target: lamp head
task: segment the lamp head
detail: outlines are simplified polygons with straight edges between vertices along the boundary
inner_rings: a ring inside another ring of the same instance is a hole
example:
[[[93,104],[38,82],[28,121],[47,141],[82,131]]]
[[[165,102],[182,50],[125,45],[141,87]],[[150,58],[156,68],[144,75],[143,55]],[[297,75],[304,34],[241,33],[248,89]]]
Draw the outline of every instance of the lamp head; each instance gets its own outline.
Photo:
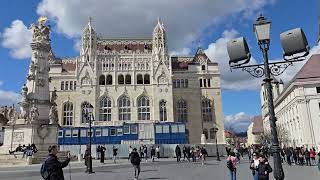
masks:
[[[269,44],[270,40],[270,33],[271,25],[271,21],[268,21],[262,14],[257,18],[256,22],[253,27],[256,38],[259,44],[261,44],[265,43]]]

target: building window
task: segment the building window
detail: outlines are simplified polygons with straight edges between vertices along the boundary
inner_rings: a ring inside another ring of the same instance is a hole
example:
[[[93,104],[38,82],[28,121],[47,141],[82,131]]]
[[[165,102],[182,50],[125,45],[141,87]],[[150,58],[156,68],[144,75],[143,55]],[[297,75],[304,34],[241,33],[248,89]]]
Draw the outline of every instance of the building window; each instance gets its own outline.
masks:
[[[148,97],[144,96],[143,96],[138,99],[138,120],[150,120],[150,102]]]
[[[68,90],[69,88],[69,82],[67,80],[65,83],[65,90]]]
[[[207,79],[203,79],[203,87],[207,87],[206,80]]]
[[[205,65],[202,65],[202,70],[206,70],[206,69]]]
[[[185,100],[179,100],[177,104],[177,116],[178,122],[187,122],[187,104]]]
[[[145,74],[144,77],[144,84],[150,84],[150,75],[149,74]]]
[[[119,113],[119,120],[130,120],[131,118],[130,99],[126,96],[121,96],[123,97],[120,97],[118,101]]]
[[[320,93],[320,87],[316,87],[317,94],[318,93]]]
[[[74,90],[76,90],[76,81],[74,81]]]
[[[73,104],[70,102],[68,102],[64,104],[63,107],[63,125],[70,126],[72,125],[73,119]]]
[[[118,78],[118,84],[124,84],[124,76],[123,75],[119,75]]]
[[[188,79],[174,79],[173,82],[173,88],[188,88]]]
[[[207,129],[203,129],[203,133],[205,136],[207,140],[208,138],[208,130]]]
[[[167,121],[167,116],[166,101],[165,100],[161,100],[159,104],[160,119],[160,121]]]
[[[143,76],[140,74],[138,74],[137,77],[137,84],[143,84]]]
[[[103,97],[100,102],[100,111],[99,116],[100,114],[99,120],[102,121],[111,121],[111,112],[112,104],[110,98],[106,97]]]
[[[210,100],[206,98],[207,99],[202,100],[202,119],[205,123],[206,122],[212,121],[212,107],[211,103],[212,104],[211,100]]]
[[[90,107],[88,106],[93,106],[91,104],[85,101],[85,102],[82,103],[81,108],[82,112],[81,110],[82,114],[81,118],[82,116],[82,121],[80,122],[84,123],[87,123],[90,119],[89,118],[91,117],[87,117],[86,110],[86,108]]]
[[[180,88],[181,87],[180,84],[180,79],[177,79],[176,82],[176,88]]]
[[[110,136],[116,136],[116,135],[117,132],[115,128],[111,128],[110,131]]]
[[[70,90],[73,90],[73,81],[70,81]]]
[[[176,81],[177,80],[173,79],[173,83],[171,84],[173,84],[173,88],[176,88]]]
[[[211,128],[210,131],[210,139],[215,139],[216,134],[215,133],[214,128]]]
[[[200,85],[201,88],[202,86],[202,79],[199,79]]]
[[[125,84],[131,84],[131,75],[126,75],[125,78]]]
[[[211,84],[210,79],[207,79],[208,82],[207,83],[208,87],[211,87]]]
[[[184,88],[188,88],[188,79],[185,79],[184,84]]]
[[[107,85],[112,85],[112,75],[107,75],[106,82]]]
[[[105,85],[105,76],[103,75],[102,74],[99,78],[99,85]]]
[[[61,81],[61,90],[64,90],[64,81]]]

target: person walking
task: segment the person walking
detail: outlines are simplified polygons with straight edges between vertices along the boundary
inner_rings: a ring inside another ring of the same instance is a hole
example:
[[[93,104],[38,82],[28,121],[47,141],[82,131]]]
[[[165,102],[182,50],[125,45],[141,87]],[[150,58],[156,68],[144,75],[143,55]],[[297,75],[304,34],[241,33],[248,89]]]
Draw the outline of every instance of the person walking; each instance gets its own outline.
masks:
[[[160,148],[161,147],[157,146],[156,151],[157,155],[157,159],[161,158],[160,157]]]
[[[290,148],[285,148],[284,150],[286,157],[287,162],[290,167],[291,165],[291,158],[292,154]]]
[[[45,179],[54,180],[64,180],[63,168],[64,168],[69,165],[70,159],[70,154],[69,152],[67,158],[65,161],[61,162],[59,161],[57,157],[57,153],[59,152],[57,145],[51,145],[53,146],[49,146],[48,150],[49,154],[47,158],[43,164],[44,168],[41,168],[41,174],[43,177],[42,170],[42,169],[46,169],[46,173],[48,177]]]
[[[100,163],[103,163],[104,164],[105,157],[105,153],[106,149],[104,146],[100,146]]]
[[[183,154],[184,158],[183,156],[183,160],[184,162],[187,157],[187,148],[184,144],[183,149]]]
[[[260,162],[258,168],[258,180],[269,180],[269,175],[272,171],[272,169],[268,161],[263,154],[262,156],[261,154],[260,158]]]
[[[139,149],[140,157],[143,158],[144,156],[144,145],[141,145]]]
[[[134,169],[134,179],[137,180],[139,177],[141,169],[140,166],[141,158],[139,157],[139,153],[138,153],[136,148],[133,148],[133,150],[130,156],[130,160],[132,165],[133,165]]]
[[[146,144],[143,149],[143,152],[146,163],[148,159],[147,153],[148,155],[148,150]]]
[[[181,154],[181,150],[178,144],[175,149],[175,151],[177,162],[180,162]]]
[[[96,149],[97,159],[100,159],[101,155],[101,146],[99,144]]]
[[[151,157],[153,163],[154,161],[156,152],[153,146],[151,148]]]
[[[310,153],[311,165],[316,165],[315,156],[316,158],[316,153],[314,148],[311,148],[310,151]]]
[[[114,146],[113,147],[113,159],[114,163],[116,163],[117,153],[118,149]]]
[[[85,173],[89,172],[89,163],[91,154],[90,156],[89,144],[88,146],[87,144],[87,147],[85,151],[84,158],[85,161],[84,161],[86,168],[86,169]]]
[[[130,157],[133,150],[132,147],[133,146],[129,146],[128,151],[128,161],[132,160],[131,159]]]
[[[205,148],[203,146],[200,150],[200,154],[202,162],[202,165],[205,165],[206,163],[206,158],[208,154]]]
[[[320,172],[320,152],[316,155],[318,155],[318,161],[317,166],[318,164],[318,169]]]
[[[252,156],[253,157],[250,164],[250,168],[252,171],[253,180],[259,180],[258,177],[258,167],[260,162],[259,157],[257,154],[258,153],[253,153]]]
[[[230,179],[232,180],[236,180],[237,163],[238,162],[236,156],[234,152],[230,152],[228,157],[227,160],[227,166],[229,170],[230,175]]]
[[[306,162],[306,166],[311,166],[310,157],[310,153],[307,148],[306,151],[304,153],[305,158]]]

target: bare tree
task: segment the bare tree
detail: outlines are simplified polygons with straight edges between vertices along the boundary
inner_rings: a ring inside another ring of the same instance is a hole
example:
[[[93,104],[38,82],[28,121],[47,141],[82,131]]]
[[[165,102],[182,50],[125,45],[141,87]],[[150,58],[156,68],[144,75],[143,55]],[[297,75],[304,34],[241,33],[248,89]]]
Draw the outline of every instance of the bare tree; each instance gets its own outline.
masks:
[[[287,145],[287,143],[288,143],[290,139],[289,134],[287,129],[281,126],[277,126],[278,138],[280,146],[281,145]],[[266,131],[268,132],[264,132],[263,134],[259,136],[258,141],[259,142],[262,144],[269,143],[271,143],[272,138],[271,131]]]

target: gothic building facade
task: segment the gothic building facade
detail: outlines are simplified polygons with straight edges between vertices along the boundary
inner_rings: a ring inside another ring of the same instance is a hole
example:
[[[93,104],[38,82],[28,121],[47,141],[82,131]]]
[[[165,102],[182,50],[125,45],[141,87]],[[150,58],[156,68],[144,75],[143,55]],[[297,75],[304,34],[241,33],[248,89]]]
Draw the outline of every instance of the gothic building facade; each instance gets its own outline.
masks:
[[[126,123],[185,122],[190,143],[200,143],[201,133],[205,134],[208,142],[214,142],[215,136],[213,127],[218,127],[217,138],[219,143],[224,143],[224,129],[221,99],[220,76],[218,64],[211,61],[200,47],[194,56],[169,56],[165,29],[163,24],[158,21],[151,38],[104,38],[98,37],[90,21],[83,31],[80,53],[79,57],[58,59],[51,53],[50,62],[50,92],[56,91],[57,97],[55,103],[57,104],[59,124],[64,127],[76,127],[87,126],[83,111],[84,107],[90,104],[94,107],[94,126],[112,126]]]

